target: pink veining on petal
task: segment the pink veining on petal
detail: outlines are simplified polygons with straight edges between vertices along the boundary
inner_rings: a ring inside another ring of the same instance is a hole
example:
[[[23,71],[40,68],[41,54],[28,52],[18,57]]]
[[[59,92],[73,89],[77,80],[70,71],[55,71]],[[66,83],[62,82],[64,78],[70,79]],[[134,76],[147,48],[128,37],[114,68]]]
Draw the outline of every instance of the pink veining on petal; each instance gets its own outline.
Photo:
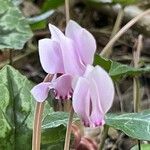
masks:
[[[52,82],[52,85],[56,92],[56,99],[62,99],[64,100],[69,99],[71,98],[72,90],[71,81],[72,83],[72,76],[65,74],[59,77],[55,80]]]
[[[84,76],[79,78],[77,82],[74,90],[73,99],[73,106],[75,110],[75,111],[81,118],[86,126],[94,127],[104,125],[105,121],[104,116],[105,118],[105,114],[110,108],[111,107],[114,96],[114,87],[111,79],[107,73],[102,68],[98,66],[94,67],[90,66],[87,66],[87,70],[85,72]],[[109,89],[108,91],[110,95],[108,96],[107,90],[105,89]]]
[[[74,110],[81,118],[86,126],[89,126],[91,122],[90,119],[90,108],[89,110],[90,104],[89,87],[89,83],[82,77],[80,77],[75,88],[73,95],[73,106]]]

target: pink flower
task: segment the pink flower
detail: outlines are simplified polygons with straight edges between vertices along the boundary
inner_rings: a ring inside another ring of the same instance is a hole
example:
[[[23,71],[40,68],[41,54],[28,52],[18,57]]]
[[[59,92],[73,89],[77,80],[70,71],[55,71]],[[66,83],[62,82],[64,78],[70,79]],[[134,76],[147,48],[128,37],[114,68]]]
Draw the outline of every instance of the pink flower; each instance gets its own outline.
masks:
[[[112,104],[114,96],[114,88],[113,83],[107,72],[99,66],[94,67],[89,65],[86,70],[82,78],[80,76],[74,88],[73,99],[73,107],[75,111],[80,117],[84,123],[85,126],[91,127],[100,126],[104,124],[105,123],[104,118],[105,114],[110,108]]]
[[[65,36],[56,26],[49,24],[49,26],[51,34],[51,39],[46,38],[39,41],[39,51],[40,61],[44,71],[50,74],[55,74],[55,76],[51,82],[41,83],[34,87],[31,91],[36,100],[40,102],[44,101],[47,97],[50,89],[55,89],[56,93],[56,98],[58,98],[65,99],[70,97],[72,93],[72,80],[75,78],[83,75],[86,69],[86,66],[93,63],[94,54],[96,50],[96,43],[94,38],[91,33],[90,33],[85,29],[80,26],[75,22],[71,20],[70,20],[67,25],[65,32]],[[61,74],[61,76],[57,78],[58,74]]]

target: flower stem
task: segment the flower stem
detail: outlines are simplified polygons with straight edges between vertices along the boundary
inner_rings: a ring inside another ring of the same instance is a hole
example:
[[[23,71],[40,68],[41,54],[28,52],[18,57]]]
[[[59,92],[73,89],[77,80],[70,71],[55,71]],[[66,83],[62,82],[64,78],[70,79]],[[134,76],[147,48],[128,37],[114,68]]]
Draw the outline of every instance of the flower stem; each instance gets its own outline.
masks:
[[[108,125],[104,125],[104,127],[101,135],[100,142],[99,150],[102,150],[104,146],[106,138],[108,133],[109,127]]]
[[[107,44],[104,48],[100,54],[102,56],[107,56],[107,52],[110,47],[112,47],[112,46],[125,32],[138,21],[142,18],[144,18],[142,17],[150,13],[150,9],[148,9],[142,13],[131,20],[120,30],[119,31]]]
[[[41,102],[37,102],[36,105],[34,119],[33,129],[32,142],[32,150],[40,150],[41,136],[41,130],[42,120],[42,116],[44,108],[44,104],[45,104],[44,102],[40,103]],[[52,77],[49,73],[45,78],[43,82],[46,82],[51,80],[52,78]]]
[[[66,25],[70,19],[69,4],[69,0],[65,0],[65,8],[66,20]]]
[[[133,92],[134,108],[134,112],[139,112],[140,110],[141,99],[140,88],[140,84],[139,79],[137,76],[133,78]],[[138,68],[139,64],[138,66],[140,59],[140,55],[142,47],[142,43],[143,39],[142,35],[140,35],[138,36],[137,47],[133,52],[134,67],[137,68]],[[137,141],[138,145],[138,149],[141,150],[141,147],[140,140]]]
[[[71,105],[71,110],[70,111],[68,123],[66,133],[65,141],[64,150],[69,150],[70,142],[71,132],[71,128],[73,119],[74,111],[72,106]],[[69,4],[69,0],[65,0],[65,6],[66,20],[66,25],[68,23],[70,19]],[[67,106],[66,107],[68,108],[69,103],[66,103]]]
[[[64,150],[69,150],[70,142],[71,133],[71,129],[73,118],[74,112],[73,107],[71,107],[71,111],[70,111],[68,123],[67,128],[65,140]]]
[[[36,107],[34,119],[33,134],[33,135],[32,139],[33,137],[32,144],[32,150],[40,150],[41,132],[42,116],[44,108],[44,101],[43,103],[37,102],[36,105]]]
[[[133,92],[134,106],[134,112],[139,112],[140,110],[140,98],[141,100],[140,95],[140,86],[139,79],[137,76],[133,78]],[[143,38],[142,35],[139,35],[137,43],[137,47],[136,50],[133,51],[133,55],[134,65],[135,68],[138,68],[139,64],[138,66],[139,63],[141,50],[142,48],[142,42]]]

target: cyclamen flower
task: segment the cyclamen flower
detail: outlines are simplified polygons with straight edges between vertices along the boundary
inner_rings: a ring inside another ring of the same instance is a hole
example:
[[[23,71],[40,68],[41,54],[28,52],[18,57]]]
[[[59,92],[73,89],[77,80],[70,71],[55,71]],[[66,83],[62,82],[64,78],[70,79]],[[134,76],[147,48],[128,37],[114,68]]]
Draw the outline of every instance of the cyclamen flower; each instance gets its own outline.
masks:
[[[80,117],[84,123],[84,125],[90,127],[94,127],[104,125],[105,122],[104,117],[106,113],[110,108],[112,104],[114,96],[114,88],[113,83],[107,72],[99,66],[94,67],[89,65],[87,68],[83,77],[79,77],[79,78],[74,88],[73,101],[73,106],[74,110]]]
[[[50,23],[49,26],[51,34],[51,39],[46,38],[39,41],[39,51],[40,61],[44,71],[50,74],[55,74],[55,76],[51,82],[47,82],[45,83],[43,82],[34,87],[31,91],[36,100],[40,102],[44,101],[47,97],[50,89],[55,89],[56,93],[56,98],[65,99],[71,97],[72,91],[72,80],[78,77],[83,75],[86,69],[86,66],[93,63],[94,54],[96,50],[96,43],[94,38],[91,33],[90,33],[85,29],[80,26],[75,22],[71,20],[68,23],[65,31],[65,35],[56,27]],[[58,74],[62,76],[58,77],[57,76],[59,75]]]

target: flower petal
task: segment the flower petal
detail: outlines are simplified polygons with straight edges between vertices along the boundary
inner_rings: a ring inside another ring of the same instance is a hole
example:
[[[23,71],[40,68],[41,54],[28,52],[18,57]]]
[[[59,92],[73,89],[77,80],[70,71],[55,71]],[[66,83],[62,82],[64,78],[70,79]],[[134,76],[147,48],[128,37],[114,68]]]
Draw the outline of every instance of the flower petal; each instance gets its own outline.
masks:
[[[99,66],[96,66],[94,70],[91,73],[93,80],[95,80],[97,87],[99,95],[101,106],[103,113],[106,113],[110,108],[113,102],[114,96],[114,86],[112,80],[106,71]]]
[[[58,41],[61,41],[61,38],[65,37],[64,36],[63,32],[61,32],[61,30],[55,26],[51,24],[49,24],[49,28],[51,33],[51,38]]]
[[[77,55],[75,46],[74,45],[72,40],[66,37],[64,37],[61,41],[61,42],[60,46],[61,44],[62,54],[63,60],[65,73],[67,74],[76,75],[82,75],[84,73],[85,69],[85,67],[80,60]]]
[[[80,77],[76,85],[73,95],[73,106],[74,110],[81,118],[85,125],[86,126],[90,126],[90,122],[91,122],[89,117],[90,113],[90,101],[89,84],[88,82],[85,78],[81,77]]]
[[[53,74],[58,73],[62,73],[64,72],[64,68],[63,66],[61,50],[59,44],[57,42],[50,39],[45,39],[47,38],[40,40],[39,43],[39,51],[40,61],[43,68],[47,73]]]
[[[43,82],[37,85],[32,88],[31,92],[36,101],[41,102],[43,102],[45,99],[46,101],[46,99],[48,96],[50,82]]]
[[[101,105],[101,99],[99,95],[99,91],[97,87],[97,83],[93,80],[91,80],[90,83],[90,87],[91,103],[91,115],[90,117],[93,124],[91,125],[94,127],[103,125],[105,123],[104,119],[104,115],[105,115],[103,112]]]
[[[86,69],[84,73],[83,77],[88,78],[88,77],[94,69],[94,66],[90,65],[87,65]]]
[[[72,76],[65,74],[59,77],[54,81],[53,81],[52,85],[56,92],[56,97],[57,99],[61,99],[66,100],[70,98],[72,94],[72,85],[71,87],[72,80]]]
[[[74,21],[70,20],[68,24],[67,23],[66,32],[66,36],[72,39],[76,44],[76,45],[78,52],[79,55],[84,64],[91,64],[93,63],[94,55],[94,54],[96,50],[96,43],[95,39],[92,34],[85,29],[81,27]]]

